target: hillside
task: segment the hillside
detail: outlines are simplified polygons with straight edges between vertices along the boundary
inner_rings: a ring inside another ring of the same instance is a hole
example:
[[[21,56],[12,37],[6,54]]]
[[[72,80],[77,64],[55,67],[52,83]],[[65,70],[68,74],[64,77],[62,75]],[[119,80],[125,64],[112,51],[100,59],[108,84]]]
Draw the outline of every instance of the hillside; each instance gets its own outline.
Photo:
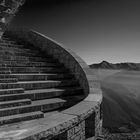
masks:
[[[102,62],[97,64],[93,64],[89,65],[91,69],[92,68],[94,68],[98,69],[96,68],[100,69],[98,68],[107,69],[118,69],[133,70],[140,70],[140,63],[128,63],[130,62],[126,63],[119,63],[113,64],[106,61],[102,61]]]
[[[139,128],[140,124],[140,91],[140,72],[138,71],[119,70],[99,69],[94,69],[101,83],[101,87],[103,91],[103,111],[104,117],[103,126],[108,129],[112,132],[130,132],[135,131]]]

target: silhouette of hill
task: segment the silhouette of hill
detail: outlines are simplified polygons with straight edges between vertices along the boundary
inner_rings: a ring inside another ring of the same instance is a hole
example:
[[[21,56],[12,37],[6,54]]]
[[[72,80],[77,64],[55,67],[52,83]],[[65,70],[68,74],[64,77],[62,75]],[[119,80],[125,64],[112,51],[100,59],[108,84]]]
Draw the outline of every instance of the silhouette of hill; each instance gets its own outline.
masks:
[[[97,64],[93,64],[89,65],[90,67],[90,68],[94,69],[92,68],[101,69],[118,69],[133,70],[140,70],[140,63],[128,63],[130,62],[126,63],[119,63],[113,64],[106,61],[102,61],[102,62]]]

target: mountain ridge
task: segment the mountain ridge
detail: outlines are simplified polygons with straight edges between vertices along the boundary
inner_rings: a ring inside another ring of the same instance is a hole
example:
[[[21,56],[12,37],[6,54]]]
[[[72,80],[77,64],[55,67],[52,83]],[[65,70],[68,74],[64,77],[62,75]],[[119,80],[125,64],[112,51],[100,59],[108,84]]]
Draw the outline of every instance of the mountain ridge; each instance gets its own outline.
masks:
[[[115,64],[107,62],[108,61],[101,61],[103,62],[89,65],[90,68],[95,69],[118,69],[133,70],[139,70],[140,72],[140,63],[125,62],[123,63],[115,63]]]

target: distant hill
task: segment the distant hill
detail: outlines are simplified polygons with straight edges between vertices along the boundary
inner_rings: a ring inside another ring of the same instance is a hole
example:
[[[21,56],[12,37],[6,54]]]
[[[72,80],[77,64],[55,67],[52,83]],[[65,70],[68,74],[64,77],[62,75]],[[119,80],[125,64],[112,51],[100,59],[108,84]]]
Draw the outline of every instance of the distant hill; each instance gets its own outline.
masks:
[[[140,128],[140,71],[121,70],[107,69],[95,69],[97,70],[93,70],[93,71],[97,76],[101,84],[101,88],[103,93],[103,118],[104,116],[103,123],[103,127],[108,129],[110,132],[115,133],[121,132],[122,133],[133,132],[138,130],[139,132]]]
[[[93,68],[100,69],[118,69],[133,70],[140,70],[140,63],[128,63],[130,62],[126,63],[119,63],[113,64],[106,61],[102,61],[102,62],[97,64],[93,64],[89,65],[91,67],[89,68],[95,69]]]

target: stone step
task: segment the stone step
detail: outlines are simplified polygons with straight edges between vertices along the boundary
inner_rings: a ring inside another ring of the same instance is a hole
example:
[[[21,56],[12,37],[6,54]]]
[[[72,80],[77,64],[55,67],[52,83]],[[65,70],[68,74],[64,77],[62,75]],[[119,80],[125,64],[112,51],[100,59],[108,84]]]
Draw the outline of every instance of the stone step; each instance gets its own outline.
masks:
[[[16,107],[12,107],[8,108],[0,109],[0,117],[8,116],[13,115],[27,113],[33,112],[40,111],[44,112],[54,110],[62,107],[65,102],[66,101],[59,98],[52,98],[54,99],[49,99],[38,101],[33,101],[31,105],[21,106]]]
[[[31,104],[31,100],[29,99],[21,99],[23,100],[18,100],[8,101],[0,102],[0,109],[4,108],[8,108],[18,106],[28,105]]]
[[[10,67],[48,67],[46,66],[51,67],[59,67],[64,65],[57,63],[40,62],[36,62],[22,61],[4,61],[0,60],[0,69],[2,69]]]
[[[52,62],[56,62],[56,61],[48,56],[46,56],[46,58],[36,56],[36,57],[22,56],[16,56],[12,55],[14,56],[10,55],[0,55],[0,60],[9,61],[32,61],[39,62],[37,61],[44,62],[49,62],[47,63]]]
[[[68,73],[66,74],[58,73],[60,74],[54,73],[49,73],[51,74],[47,73],[49,74],[41,73],[22,73],[18,74],[0,74],[0,79],[1,79],[17,78],[18,80],[19,81],[31,81],[38,80],[36,81],[43,80],[50,80],[65,79],[74,79],[74,76],[73,75]]]
[[[19,82],[20,81],[33,81],[37,80],[35,81],[44,80],[50,80],[65,79],[74,79],[74,76],[71,74],[60,74],[62,73],[58,74],[53,73],[55,74],[51,73],[53,74],[35,74],[37,73],[31,74],[33,73],[30,74],[26,73],[28,74],[24,74],[20,73],[22,74],[17,74],[3,75],[0,74],[0,78],[2,79],[3,78],[7,78],[5,77],[10,78],[17,78]]]
[[[11,50],[1,50],[0,53],[0,55],[7,55],[20,56],[38,56],[36,55],[40,56],[39,55],[38,53],[30,52],[25,52],[27,53],[23,52],[15,52]]]
[[[18,88],[22,88],[26,90],[41,89],[53,88],[57,87],[72,86],[77,86],[79,85],[77,81],[75,80],[60,80],[62,81],[58,80],[60,81],[52,80],[49,80],[45,81],[26,81],[22,82],[10,83],[1,83],[0,85],[0,89],[5,89]]]
[[[7,69],[5,68],[4,70],[0,70],[0,74],[9,74],[14,73],[12,74],[23,73],[65,73],[69,71],[65,68],[63,66],[62,68],[60,67],[61,68],[57,67],[59,68],[53,67],[12,67],[8,68]]]
[[[28,90],[23,93],[9,94],[6,95],[6,94],[1,95],[0,97],[0,101],[2,102],[7,101],[17,100],[24,99],[28,99],[26,98],[33,100],[39,100],[44,99],[57,97],[64,96],[79,95],[80,95],[84,92],[83,91],[80,87],[73,87],[69,88],[65,88],[59,89],[61,88],[57,89],[59,88],[42,89],[34,90]]]
[[[17,82],[19,80],[16,78],[3,78],[5,79],[0,79],[0,83],[8,83]]]
[[[35,119],[43,118],[44,117],[44,113],[40,111],[36,111],[36,112],[27,113],[15,115],[8,116],[0,117],[0,126],[8,124],[15,123],[23,121],[27,121]]]
[[[10,89],[0,89],[0,93],[1,97],[3,95],[15,94],[19,94],[24,93],[24,89],[22,88],[14,88]]]
[[[1,41],[0,42],[0,46],[3,47],[16,48],[23,48],[24,50],[24,45],[18,44],[14,41],[9,41],[3,40]],[[25,47],[25,49],[26,49],[26,48]]]
[[[8,50],[16,52],[31,52],[31,50],[26,48],[20,48],[16,46],[20,46],[21,45],[17,45],[13,44],[15,45],[0,45],[0,51],[7,51]],[[33,50],[33,52],[34,52],[34,51]]]
[[[3,75],[7,74],[7,75],[11,74],[11,71],[4,71],[6,70],[2,71],[4,70],[0,71],[0,74],[5,74]]]
[[[6,54],[4,53],[9,54],[7,53],[14,54],[27,54],[25,53],[35,55],[40,53],[34,50],[33,51],[24,49],[14,48],[9,48],[11,47],[7,48],[9,47],[5,48],[7,47],[3,48],[0,47],[0,51],[1,53],[0,54]]]
[[[5,79],[10,78],[18,78],[11,74],[0,74],[0,79],[4,79],[7,78]]]
[[[0,45],[7,44],[9,45],[16,44],[16,41],[4,40],[0,40]]]
[[[1,63],[0,65],[0,71],[10,71],[10,68],[9,68],[5,66],[1,67]]]

